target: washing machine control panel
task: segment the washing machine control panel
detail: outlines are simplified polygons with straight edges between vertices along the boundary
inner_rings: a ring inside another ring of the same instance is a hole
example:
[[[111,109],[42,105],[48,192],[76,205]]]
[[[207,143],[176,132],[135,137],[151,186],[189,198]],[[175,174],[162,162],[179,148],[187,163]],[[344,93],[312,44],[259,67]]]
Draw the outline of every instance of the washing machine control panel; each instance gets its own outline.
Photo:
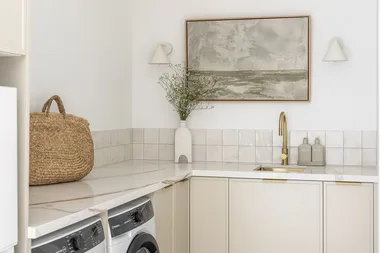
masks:
[[[153,218],[154,214],[153,207],[151,201],[149,201],[133,209],[110,218],[109,219],[109,224],[112,238],[125,233],[134,229],[135,228],[140,226],[148,221]]]
[[[89,251],[104,241],[105,237],[101,220],[91,225],[68,235],[32,249],[32,253],[84,253]]]
[[[131,216],[134,222],[137,223],[141,223],[139,222],[143,221],[144,217],[142,211],[140,210],[136,210],[135,212],[131,213]]]

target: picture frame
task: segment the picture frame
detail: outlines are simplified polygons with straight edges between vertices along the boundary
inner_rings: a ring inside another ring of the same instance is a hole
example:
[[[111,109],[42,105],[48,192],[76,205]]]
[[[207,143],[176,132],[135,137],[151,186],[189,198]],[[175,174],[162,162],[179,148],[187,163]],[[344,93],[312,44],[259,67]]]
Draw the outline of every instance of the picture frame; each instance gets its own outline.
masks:
[[[198,75],[213,75],[218,77],[218,93],[206,101],[271,101],[294,102],[311,102],[311,16],[276,16],[274,17],[262,17],[207,19],[192,19],[186,20],[186,62],[191,71]]]

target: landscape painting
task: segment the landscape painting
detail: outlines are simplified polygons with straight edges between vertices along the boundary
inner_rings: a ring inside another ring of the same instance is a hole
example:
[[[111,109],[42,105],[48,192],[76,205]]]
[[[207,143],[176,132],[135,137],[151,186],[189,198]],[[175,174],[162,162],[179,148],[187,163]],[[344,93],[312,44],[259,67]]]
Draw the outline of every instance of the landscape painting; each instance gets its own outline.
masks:
[[[187,48],[187,63],[194,75],[212,75],[218,77],[217,92],[207,100],[214,101],[310,101],[310,68],[309,64],[310,52],[310,16],[286,17],[212,20],[186,20]]]

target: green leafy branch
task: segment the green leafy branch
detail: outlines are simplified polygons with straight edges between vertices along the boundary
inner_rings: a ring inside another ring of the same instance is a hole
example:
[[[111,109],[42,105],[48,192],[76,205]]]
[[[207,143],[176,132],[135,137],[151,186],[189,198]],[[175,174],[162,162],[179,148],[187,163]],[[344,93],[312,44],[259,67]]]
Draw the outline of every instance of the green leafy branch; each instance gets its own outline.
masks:
[[[173,73],[164,73],[159,79],[159,83],[166,92],[167,101],[172,104],[175,110],[179,115],[181,120],[186,120],[192,112],[197,109],[210,109],[214,106],[202,102],[216,94],[218,90],[217,85],[218,79],[215,75],[209,76],[203,75],[190,69],[184,64],[169,65]]]

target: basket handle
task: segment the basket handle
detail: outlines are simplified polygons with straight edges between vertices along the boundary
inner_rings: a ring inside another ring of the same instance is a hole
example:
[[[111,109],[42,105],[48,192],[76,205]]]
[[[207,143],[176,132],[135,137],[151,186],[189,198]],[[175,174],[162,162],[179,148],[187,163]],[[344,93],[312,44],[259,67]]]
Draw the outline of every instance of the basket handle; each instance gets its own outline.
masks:
[[[50,112],[51,105],[53,101],[56,101],[60,113],[63,114],[64,119],[66,115],[66,112],[63,103],[61,99],[58,95],[54,95],[45,103],[42,109],[42,112],[47,114],[45,115],[48,116]]]

